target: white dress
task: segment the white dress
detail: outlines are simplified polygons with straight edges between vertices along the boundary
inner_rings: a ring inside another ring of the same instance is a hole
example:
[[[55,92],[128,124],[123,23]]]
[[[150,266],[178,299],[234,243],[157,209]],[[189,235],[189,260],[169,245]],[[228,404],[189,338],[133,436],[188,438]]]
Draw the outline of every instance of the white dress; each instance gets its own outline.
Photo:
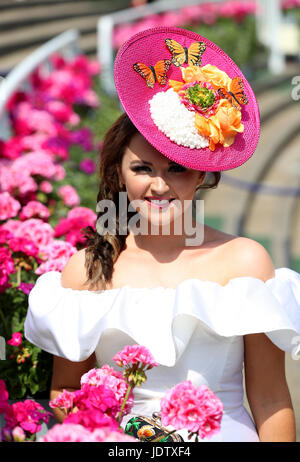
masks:
[[[134,389],[135,404],[132,413],[124,418],[122,426],[134,415],[149,415],[160,410],[160,401],[166,390],[184,380],[190,380],[196,385],[205,384],[222,400],[224,409],[220,432],[211,438],[200,441],[259,441],[255,426],[243,403],[243,378],[242,373],[244,353],[243,334],[266,333],[270,340],[281,349],[292,354],[295,361],[300,355],[300,274],[288,268],[281,268],[275,270],[275,277],[265,282],[253,277],[234,277],[224,286],[214,282],[191,279],[182,282],[175,288],[156,287],[152,288],[135,288],[128,285],[121,288],[94,292],[85,290],[81,291],[62,287],[60,271],[51,271],[40,276],[29,295],[29,306],[25,324],[25,338],[47,352],[75,361],[82,361],[95,352],[99,367],[106,363],[121,371],[112,360],[113,355],[129,344],[140,344],[146,346],[160,365],[147,372],[147,381],[140,387]],[[187,432],[181,429],[180,433],[187,442]]]

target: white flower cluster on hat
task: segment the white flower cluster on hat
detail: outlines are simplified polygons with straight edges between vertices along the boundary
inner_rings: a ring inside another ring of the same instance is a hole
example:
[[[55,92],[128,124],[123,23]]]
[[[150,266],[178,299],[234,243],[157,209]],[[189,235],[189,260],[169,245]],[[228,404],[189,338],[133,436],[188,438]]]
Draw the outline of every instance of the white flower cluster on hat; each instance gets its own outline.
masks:
[[[151,117],[158,129],[164,133],[169,138],[177,144],[194,149],[204,148],[209,146],[209,141],[208,137],[200,135],[195,125],[195,113],[187,109],[182,103],[178,94],[171,88],[166,91],[158,92],[149,100]]]

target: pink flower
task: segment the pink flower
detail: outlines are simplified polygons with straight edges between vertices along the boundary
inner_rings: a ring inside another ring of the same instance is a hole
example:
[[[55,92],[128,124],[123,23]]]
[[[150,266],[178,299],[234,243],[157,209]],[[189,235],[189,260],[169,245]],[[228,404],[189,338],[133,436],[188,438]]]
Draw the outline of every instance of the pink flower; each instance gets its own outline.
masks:
[[[46,181],[42,181],[39,186],[40,191],[41,191],[47,194],[51,193],[53,189],[53,187],[50,182]]]
[[[5,191],[6,192],[0,193],[0,221],[2,220],[6,220],[8,219],[16,216],[21,207],[21,204],[10,195],[9,192]]]
[[[57,424],[52,427],[45,435],[37,440],[38,444],[40,442],[89,442],[91,437],[91,432],[84,427],[80,424],[72,423],[66,423],[65,420],[63,424]]]
[[[13,171],[18,173],[23,171],[28,175],[38,175],[50,179],[54,179],[56,174],[57,166],[51,157],[51,155],[43,150],[36,151],[26,154],[15,161],[13,165]]]
[[[84,127],[78,130],[71,132],[71,141],[72,143],[81,145],[84,149],[86,151],[91,151],[93,147],[92,137],[92,133],[90,129]]]
[[[155,366],[158,366],[149,350],[145,347],[141,345],[127,345],[118,353],[112,358],[120,367],[141,363],[142,363],[142,367],[147,365],[149,369]]]
[[[74,404],[79,408],[77,409],[85,410],[89,409],[93,410],[96,409],[111,416],[115,418],[120,410],[120,406],[115,396],[113,391],[106,387],[102,385],[98,385],[97,387],[87,384],[83,384],[80,390],[75,392]]]
[[[95,162],[91,159],[87,158],[80,162],[79,167],[81,170],[87,174],[91,174],[95,172]]]
[[[177,430],[185,428],[191,433],[196,434],[203,438],[211,436],[220,430],[220,424],[222,417],[223,409],[223,405],[219,398],[208,388],[204,385],[197,387],[193,385],[191,381],[187,380],[178,384],[167,392],[161,401],[161,421],[164,426],[172,425]]]
[[[102,412],[98,409],[88,409],[86,410],[80,410],[76,412],[70,414],[65,418],[64,423],[74,423],[82,425],[87,429],[92,430],[96,428],[108,426],[110,430],[118,430],[118,424],[116,420],[112,417]]]
[[[25,238],[19,237],[14,237],[9,240],[8,244],[10,249],[14,252],[21,252],[29,256],[34,256],[32,257],[38,258],[38,249],[33,242]]]
[[[59,223],[55,228],[55,237],[60,237],[64,235],[67,242],[68,242],[74,246],[78,243],[82,243],[84,244],[86,240],[84,236],[83,228],[90,225],[95,228],[90,221],[89,216],[92,217],[91,213],[88,214],[83,214],[83,217],[79,216],[74,218],[65,218],[61,219]],[[85,221],[87,217],[88,221]]]
[[[63,424],[57,424],[52,427],[47,433],[47,434],[37,440],[37,442],[137,442],[138,440],[120,431],[112,430],[108,427],[97,428],[92,431],[89,430],[80,424],[70,423],[66,423],[65,420]]]
[[[23,208],[20,213],[20,218],[21,220],[25,220],[29,218],[40,218],[44,220],[45,220],[49,219],[50,213],[47,207],[40,202],[38,201],[29,201]]]
[[[22,282],[18,287],[18,289],[24,291],[22,292],[26,294],[27,295],[28,295],[34,286],[34,283],[26,283]]]
[[[129,435],[128,435],[121,431],[113,431],[106,427],[102,427],[104,428],[96,428],[92,433],[91,431],[90,441],[93,442],[139,442],[139,440]]]
[[[58,194],[63,200],[66,205],[71,207],[79,205],[80,201],[80,199],[75,188],[70,185],[65,185],[58,188]]]
[[[56,120],[62,123],[68,123],[71,125],[76,125],[80,122],[80,118],[72,109],[70,105],[66,105],[63,101],[53,100],[46,103],[45,108],[48,111],[54,116]]]
[[[7,341],[7,345],[8,344],[12,346],[17,346],[21,345],[22,341],[22,333],[18,332],[16,332],[12,334],[12,338],[11,339]]]
[[[65,171],[64,167],[58,164],[55,167],[55,173],[54,178],[56,181],[60,181],[64,179],[66,175],[66,171]]]
[[[42,148],[43,143],[48,139],[49,135],[42,133],[36,132],[36,133],[22,137],[22,142],[23,150],[26,151],[40,151]]]
[[[79,218],[85,221],[86,225],[85,226],[94,224],[97,218],[97,216],[95,212],[94,212],[90,209],[86,207],[74,207],[68,212],[67,217],[69,219],[74,219]]]
[[[12,274],[16,272],[15,266],[12,257],[10,250],[5,247],[0,247],[0,293],[1,293],[5,292],[7,288],[11,287],[11,285],[9,281],[10,274]]]
[[[13,136],[5,142],[3,144],[1,151],[1,155],[6,158],[9,159],[15,159],[19,157],[22,153],[23,149],[22,138],[21,136]]]
[[[96,387],[102,385],[112,390],[120,406],[121,406],[125,397],[126,393],[128,389],[128,385],[126,381],[121,372],[116,370],[108,365],[105,365],[100,368],[92,369],[85,374],[81,378],[81,385],[88,384]],[[134,401],[133,391],[131,390],[125,406],[123,411],[123,415],[128,414],[133,407]]]
[[[3,244],[7,243],[8,241],[14,237],[12,233],[11,232],[7,230],[2,227],[0,227],[0,245]]]
[[[9,395],[6,389],[6,386],[4,380],[0,379],[0,415],[5,412],[5,413],[9,411],[10,407],[9,402],[8,404]]]
[[[12,431],[12,435],[14,442],[24,442],[26,437],[24,430],[19,426],[16,426]]]
[[[9,413],[5,414],[5,418],[8,428],[12,429],[19,426],[24,430],[32,434],[36,433],[41,430],[41,422],[48,422],[50,417],[51,413],[47,412],[39,403],[28,399],[22,402],[13,403]]]
[[[63,389],[63,392],[58,395],[55,399],[50,401],[48,405],[52,408],[57,408],[69,409],[73,407],[74,397],[74,393]]]
[[[7,231],[13,235],[15,236],[17,234],[22,223],[21,221],[14,219],[15,220],[11,219],[7,221],[2,225],[2,229]]]
[[[10,167],[4,166],[0,167],[0,188],[4,191],[6,191],[14,195],[27,194],[25,193],[36,191],[37,189],[37,184],[31,176],[27,169],[25,170],[21,168],[15,168],[15,163]]]
[[[35,274],[40,275],[46,273],[50,271],[57,271],[62,272],[63,269],[66,264],[66,259],[64,258],[59,258],[52,260],[48,260],[44,262],[35,270]]]
[[[67,261],[73,254],[77,253],[77,249],[68,242],[67,242],[60,240],[55,239],[48,244],[44,246],[40,246],[40,251],[43,256],[46,260],[57,260],[55,259],[63,260]]]
[[[50,224],[46,223],[42,220],[37,218],[30,218],[19,225],[15,233],[15,237],[23,237],[29,240],[34,242],[37,248],[48,246],[53,240],[54,231]]]

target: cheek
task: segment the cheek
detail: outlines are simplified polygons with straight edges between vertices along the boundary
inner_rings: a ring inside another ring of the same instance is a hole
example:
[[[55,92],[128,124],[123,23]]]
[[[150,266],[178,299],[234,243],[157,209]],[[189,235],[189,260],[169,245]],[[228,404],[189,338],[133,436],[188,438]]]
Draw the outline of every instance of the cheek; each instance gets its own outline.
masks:
[[[179,197],[193,199],[197,185],[198,178],[188,172],[186,174],[176,178],[173,178],[172,182],[173,188],[176,193]]]
[[[127,192],[129,200],[132,200],[136,198],[140,198],[143,195],[148,184],[147,178],[146,176],[138,175],[136,176],[129,173],[126,179]]]

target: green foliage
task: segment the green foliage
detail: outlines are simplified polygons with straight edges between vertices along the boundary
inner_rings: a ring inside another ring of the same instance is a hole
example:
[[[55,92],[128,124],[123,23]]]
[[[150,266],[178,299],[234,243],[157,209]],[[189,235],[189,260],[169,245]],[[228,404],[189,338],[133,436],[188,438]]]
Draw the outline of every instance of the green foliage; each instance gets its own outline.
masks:
[[[256,57],[260,54],[265,53],[265,48],[257,41],[255,17],[250,15],[244,18],[240,23],[236,22],[229,18],[220,17],[214,25],[212,26],[205,24],[194,26],[190,26],[189,29],[205,37],[215,43],[226,52],[239,67],[244,68],[255,65]]]
[[[5,381],[10,399],[18,399],[23,398],[27,395],[34,395],[38,392],[44,392],[50,388],[52,356],[32,344],[24,338],[24,321],[26,316],[28,304],[28,295],[21,290],[11,287],[1,294],[0,301],[0,310],[2,322],[0,324],[0,335],[9,340],[14,332],[19,332],[23,334],[22,342],[20,346],[16,346],[6,345],[6,360],[0,361],[0,377]],[[23,271],[23,283],[30,273]]]

